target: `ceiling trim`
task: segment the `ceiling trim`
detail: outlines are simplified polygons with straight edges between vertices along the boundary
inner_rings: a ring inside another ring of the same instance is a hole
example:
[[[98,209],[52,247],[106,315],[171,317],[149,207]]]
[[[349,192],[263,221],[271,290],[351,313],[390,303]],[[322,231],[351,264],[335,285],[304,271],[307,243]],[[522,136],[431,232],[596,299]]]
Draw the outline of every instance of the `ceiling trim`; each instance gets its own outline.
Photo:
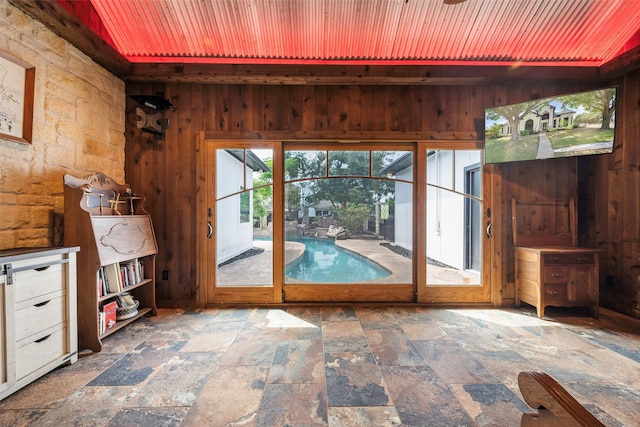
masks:
[[[360,65],[301,65],[294,67],[287,65],[209,64],[134,63],[129,74],[121,77],[127,82],[162,82],[224,84],[276,84],[299,85],[469,85],[492,84],[521,84],[530,83],[539,84],[540,80],[550,83],[563,81],[573,83],[577,81],[597,83],[602,80],[598,67],[467,66],[451,65],[444,66],[386,65],[382,66]]]
[[[603,78],[608,79],[613,79],[621,76],[627,73],[640,69],[640,46],[635,47],[607,62],[600,66],[600,73]]]

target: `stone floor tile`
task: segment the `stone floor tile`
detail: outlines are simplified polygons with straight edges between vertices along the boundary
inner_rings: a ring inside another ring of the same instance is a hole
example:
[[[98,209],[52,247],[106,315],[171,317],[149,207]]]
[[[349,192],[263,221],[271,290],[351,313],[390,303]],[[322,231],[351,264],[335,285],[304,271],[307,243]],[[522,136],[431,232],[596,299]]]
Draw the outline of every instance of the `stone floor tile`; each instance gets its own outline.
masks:
[[[357,320],[357,316],[354,307],[344,306],[342,307],[324,307],[321,309],[322,317],[323,322],[338,321],[350,321]]]
[[[167,408],[145,407],[143,408],[129,408],[120,410],[109,422],[108,425],[123,427],[177,427],[181,426],[184,418],[189,409],[188,407],[171,407]]]
[[[278,343],[276,339],[259,339],[253,335],[240,335],[221,357],[220,363],[224,365],[252,365],[271,366]]]
[[[372,351],[379,365],[392,366],[421,366],[426,365],[426,361],[410,340],[403,334],[402,330],[391,330],[371,329],[365,331],[365,335]]]
[[[184,426],[225,426],[229,425],[250,426],[255,425],[269,368],[260,366],[218,366],[212,373],[210,377],[201,390],[186,416],[184,422]]]
[[[280,384],[291,383],[325,383],[323,344],[321,340],[307,341],[287,341],[279,345],[276,351],[273,363],[270,370],[267,382]]]
[[[112,418],[122,409],[129,407],[129,402],[136,394],[136,387],[102,387],[84,387],[72,394],[65,400],[64,404],[50,410],[31,424],[32,427],[71,426],[107,426]]]
[[[382,374],[386,382],[403,426],[473,426],[473,421],[446,385],[438,379],[434,371],[428,367],[381,367]]]
[[[357,317],[361,324],[363,329],[401,329],[393,313],[389,312],[386,308],[374,308],[360,307],[356,309]]]
[[[131,400],[131,405],[145,408],[154,407],[163,407],[192,406],[204,385],[218,365],[220,354],[212,352],[192,353],[179,353],[165,363],[153,376],[147,383],[138,388],[138,393]]]
[[[498,380],[468,352],[457,343],[453,341],[441,340],[429,340],[425,341],[416,341],[415,344],[417,348],[442,381],[449,384],[495,383]]]
[[[152,376],[156,370],[160,369],[165,362],[169,360],[184,346],[185,342],[169,342],[160,344],[143,343],[130,353],[126,355],[91,381],[88,386],[131,386],[145,383]]]
[[[452,392],[472,419],[476,426],[515,426],[519,425],[523,412],[533,412],[531,408],[517,395],[510,390],[503,384],[495,383],[497,384],[454,384],[449,386]]]
[[[345,353],[325,353],[326,384],[329,406],[383,406],[391,404],[383,379],[372,353],[361,354]]]
[[[327,426],[327,398],[324,383],[309,383],[305,384],[268,384],[265,389],[258,413],[256,426],[292,426],[297,425],[310,427],[315,426]]]
[[[395,407],[391,406],[383,406],[379,407],[330,407],[328,414],[328,423],[329,427],[361,427],[365,426],[388,427],[399,427],[402,425]]]

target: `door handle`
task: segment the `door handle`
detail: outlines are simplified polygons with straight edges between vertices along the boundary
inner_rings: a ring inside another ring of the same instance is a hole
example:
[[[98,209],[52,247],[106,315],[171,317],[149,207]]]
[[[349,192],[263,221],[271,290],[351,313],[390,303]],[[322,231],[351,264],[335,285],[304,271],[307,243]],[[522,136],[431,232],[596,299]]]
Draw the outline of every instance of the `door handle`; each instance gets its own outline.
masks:
[[[491,227],[492,229],[492,223],[490,222],[487,223],[486,232],[487,238],[492,238]]]
[[[208,221],[207,224],[207,230],[208,228],[207,234],[207,238],[211,238],[213,233],[213,229],[212,225],[210,221]]]

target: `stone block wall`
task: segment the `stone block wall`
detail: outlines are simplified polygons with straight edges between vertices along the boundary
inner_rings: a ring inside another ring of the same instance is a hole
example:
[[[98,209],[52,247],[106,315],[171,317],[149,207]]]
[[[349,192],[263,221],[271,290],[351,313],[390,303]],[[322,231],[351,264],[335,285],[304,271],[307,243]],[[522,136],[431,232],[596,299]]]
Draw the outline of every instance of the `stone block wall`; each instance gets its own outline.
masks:
[[[77,49],[44,26],[13,6],[6,0],[0,0],[0,50],[35,66],[33,137],[31,145],[0,138],[0,249],[19,247],[58,246],[63,244],[63,175],[67,173],[80,177],[99,171],[124,184],[125,108],[125,86],[123,81],[111,74]]]

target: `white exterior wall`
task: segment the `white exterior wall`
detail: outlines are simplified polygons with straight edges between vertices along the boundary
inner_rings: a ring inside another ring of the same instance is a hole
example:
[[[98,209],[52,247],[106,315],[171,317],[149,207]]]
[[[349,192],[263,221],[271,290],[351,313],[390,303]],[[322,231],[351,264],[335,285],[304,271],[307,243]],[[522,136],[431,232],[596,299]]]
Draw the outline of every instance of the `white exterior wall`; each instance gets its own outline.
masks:
[[[464,221],[464,196],[428,185],[427,192],[427,257],[459,269],[464,269],[465,226]],[[478,149],[473,151],[456,151],[456,163],[454,167],[452,151],[441,151],[427,158],[427,181],[435,185],[464,193],[464,167],[481,162],[481,153]],[[455,173],[455,189],[454,186],[454,175]],[[450,171],[454,168],[454,174]]]
[[[252,248],[253,244],[253,201],[251,192],[249,222],[240,224],[240,194],[218,201],[216,207],[216,214],[217,222],[216,231],[217,265]],[[216,165],[216,199],[237,192],[244,186],[243,169],[246,176],[247,187],[252,187],[252,168],[245,168],[241,162],[223,150],[218,150]]]
[[[413,235],[412,230],[413,214],[412,201],[413,197],[412,190],[412,185],[404,182],[395,182],[395,199],[394,222],[394,242],[401,247],[409,250],[413,250]],[[413,180],[412,166],[399,172],[396,176],[398,179]]]

